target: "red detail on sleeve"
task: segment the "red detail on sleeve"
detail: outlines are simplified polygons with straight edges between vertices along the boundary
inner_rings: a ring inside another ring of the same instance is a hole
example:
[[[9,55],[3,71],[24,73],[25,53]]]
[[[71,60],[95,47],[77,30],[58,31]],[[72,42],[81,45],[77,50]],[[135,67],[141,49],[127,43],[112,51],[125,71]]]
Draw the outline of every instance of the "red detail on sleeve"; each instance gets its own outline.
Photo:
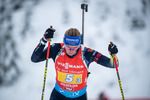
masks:
[[[93,50],[94,49],[89,49],[86,51],[92,52]]]
[[[95,62],[99,62],[98,61],[102,54],[101,53],[97,53],[97,54],[94,59]]]
[[[60,43],[61,47],[61,49],[64,45],[64,43]]]
[[[35,47],[38,48],[38,45]]]

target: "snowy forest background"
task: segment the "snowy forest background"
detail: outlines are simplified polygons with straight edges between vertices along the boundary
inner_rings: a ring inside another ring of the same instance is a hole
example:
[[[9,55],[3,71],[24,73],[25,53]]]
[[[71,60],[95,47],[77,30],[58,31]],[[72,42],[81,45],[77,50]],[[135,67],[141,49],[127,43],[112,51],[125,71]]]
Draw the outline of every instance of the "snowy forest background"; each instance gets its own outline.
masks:
[[[56,31],[52,43],[58,42],[62,42],[63,36],[65,31],[70,28],[74,27],[82,31],[82,12],[80,7],[81,3],[87,3],[89,10],[85,14],[85,44],[86,46],[96,50],[109,57],[109,54],[107,48],[110,41],[113,41],[117,46],[119,50],[118,56],[120,65],[119,70],[120,75],[125,98],[150,98],[150,77],[149,79],[150,68],[149,64],[150,58],[150,48],[149,44],[150,32],[150,0],[0,0],[0,100],[40,100],[41,96],[44,74],[45,66],[45,62],[36,63],[32,63],[30,59],[32,53],[46,29],[52,24]],[[96,99],[101,92],[105,92],[108,97],[112,98],[121,98],[121,96],[117,77],[115,69],[111,69],[103,67],[94,63],[92,63],[89,70],[92,71],[88,79],[88,86],[87,90],[88,94],[88,98],[92,99]],[[48,100],[55,83],[55,75],[54,64],[52,60],[49,60],[49,64],[48,69],[46,87],[44,100]]]

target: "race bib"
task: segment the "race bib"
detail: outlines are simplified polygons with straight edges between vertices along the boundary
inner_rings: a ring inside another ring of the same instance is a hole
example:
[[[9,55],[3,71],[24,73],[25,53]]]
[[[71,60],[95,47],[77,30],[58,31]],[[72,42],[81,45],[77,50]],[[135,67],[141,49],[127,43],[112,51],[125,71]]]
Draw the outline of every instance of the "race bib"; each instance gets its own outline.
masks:
[[[58,71],[57,70],[58,76],[58,80],[61,82],[73,84],[81,84],[82,82],[82,74],[75,74],[65,73]]]

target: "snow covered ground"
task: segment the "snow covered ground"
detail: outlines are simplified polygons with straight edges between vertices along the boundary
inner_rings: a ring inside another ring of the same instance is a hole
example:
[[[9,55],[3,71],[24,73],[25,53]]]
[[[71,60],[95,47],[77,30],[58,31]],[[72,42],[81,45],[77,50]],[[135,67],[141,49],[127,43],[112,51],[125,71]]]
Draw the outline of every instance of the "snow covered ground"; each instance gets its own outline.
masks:
[[[119,51],[118,56],[120,65],[119,70],[120,76],[125,97],[128,98],[150,98],[150,80],[149,76],[150,70],[149,64],[150,58],[150,48],[148,40],[150,36],[150,3],[146,5],[149,9],[146,10],[146,16],[141,12],[142,6],[141,0],[104,0],[89,0],[88,4],[89,6],[89,11],[85,15],[85,44],[86,46],[96,50],[109,57],[107,49],[109,42],[112,41],[118,46]],[[40,100],[41,96],[44,74],[45,66],[45,62],[36,63],[32,63],[30,59],[32,53],[46,29],[51,25],[57,30],[51,43],[62,42],[64,32],[68,29],[72,27],[82,30],[81,21],[82,14],[80,6],[81,2],[78,0],[54,0],[56,1],[48,0],[43,0],[36,6],[32,7],[31,12],[32,12],[31,17],[30,28],[26,37],[22,41],[20,38],[19,31],[20,33],[24,16],[24,9],[19,10],[13,14],[13,19],[15,28],[13,33],[17,42],[18,50],[21,57],[18,61],[19,68],[21,71],[20,78],[11,86],[5,87],[0,87],[0,100]],[[90,66],[91,75],[88,79],[88,86],[87,90],[88,94],[88,98],[92,99],[96,99],[103,90],[110,98],[121,98],[119,86],[115,69],[111,69],[103,67],[93,62]],[[48,69],[46,87],[44,100],[48,100],[55,83],[55,73],[53,61],[49,59],[49,64]],[[144,28],[140,29],[132,27],[132,23],[131,22],[133,17],[143,20],[145,24]],[[129,16],[126,15],[129,14]]]

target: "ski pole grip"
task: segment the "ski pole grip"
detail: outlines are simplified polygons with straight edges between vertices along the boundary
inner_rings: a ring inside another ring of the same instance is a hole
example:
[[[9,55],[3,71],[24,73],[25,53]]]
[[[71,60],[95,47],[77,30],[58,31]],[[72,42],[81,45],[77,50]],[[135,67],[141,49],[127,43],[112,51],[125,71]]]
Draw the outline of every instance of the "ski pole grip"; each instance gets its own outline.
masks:
[[[114,42],[110,41],[110,44],[113,45],[113,43]]]
[[[88,12],[88,5],[83,3],[82,5],[81,3],[81,9],[85,10],[85,12]]]
[[[50,46],[50,44],[51,40],[48,41],[48,45],[47,56],[47,60],[49,58]],[[50,28],[54,29],[52,27],[54,26],[50,25]]]
[[[50,29],[54,31],[55,32],[57,30],[54,29],[52,25],[50,25]]]
[[[110,40],[110,45],[113,46],[113,42],[111,41]]]

